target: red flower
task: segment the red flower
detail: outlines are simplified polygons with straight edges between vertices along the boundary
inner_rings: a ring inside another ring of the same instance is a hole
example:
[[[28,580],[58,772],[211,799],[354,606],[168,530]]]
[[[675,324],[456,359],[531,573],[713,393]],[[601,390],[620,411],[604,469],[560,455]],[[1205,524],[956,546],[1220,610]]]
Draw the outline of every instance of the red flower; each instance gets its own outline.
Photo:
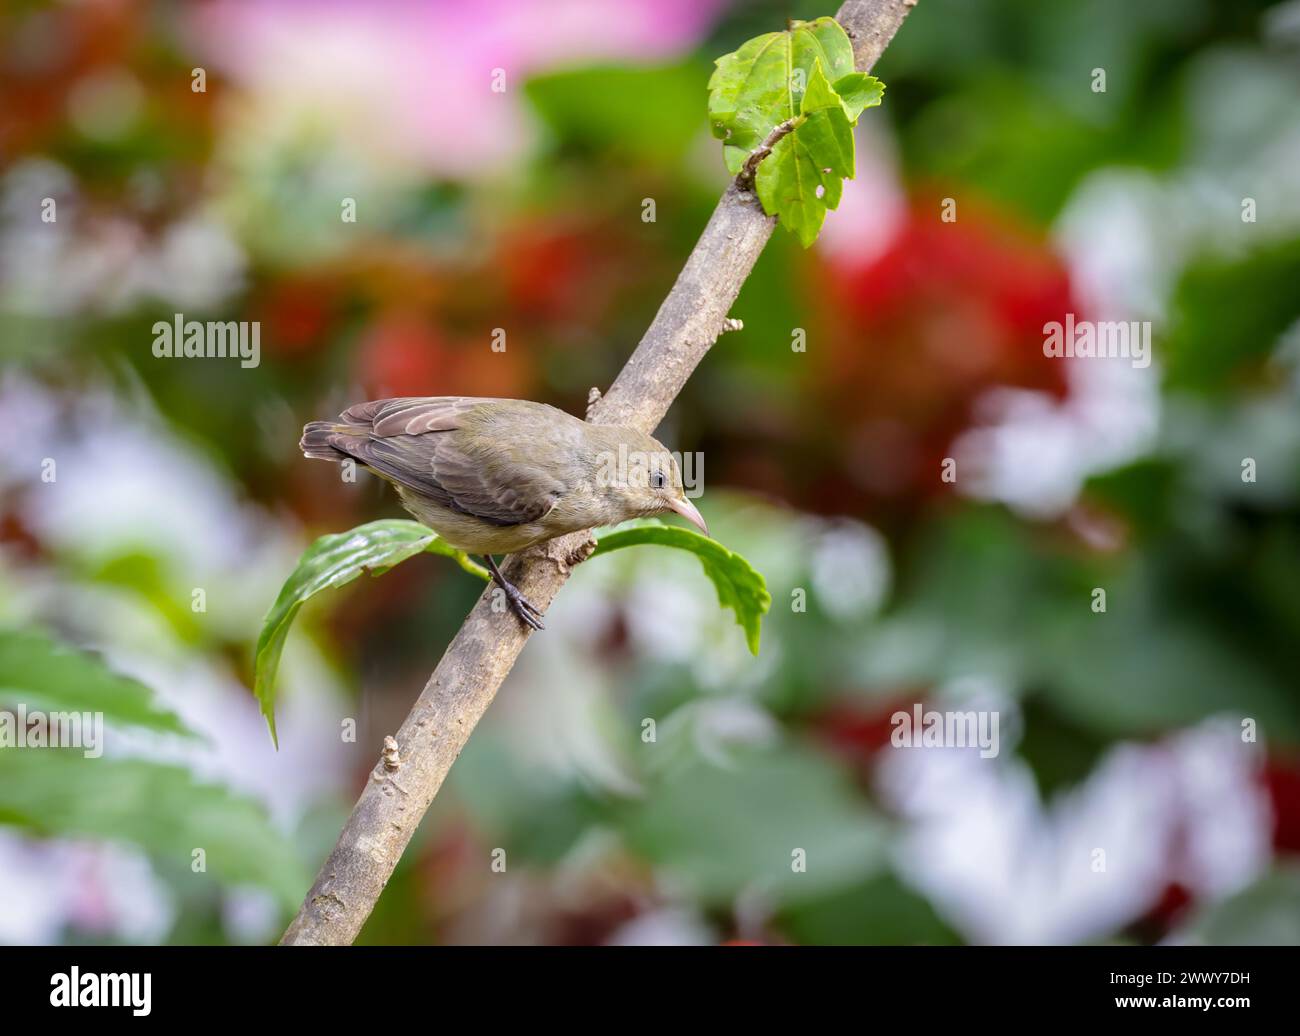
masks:
[[[369,399],[387,396],[443,394],[449,379],[450,362],[445,345],[431,321],[407,312],[395,312],[380,317],[364,334],[356,354],[357,374]]]
[[[1283,852],[1300,853],[1300,768],[1294,760],[1287,762],[1272,760],[1264,768],[1263,781],[1270,798],[1273,814],[1273,844],[1276,851]]]
[[[329,282],[300,279],[276,284],[264,303],[259,308],[259,318],[264,326],[263,343],[268,350],[280,355],[292,356],[319,348],[325,342],[332,315],[330,300],[337,295],[337,287]]]
[[[832,259],[816,273],[827,289],[820,293],[819,327],[810,332],[809,354],[816,365],[818,391],[830,405],[828,417],[840,427],[853,482],[870,493],[892,495],[940,491],[939,466],[957,434],[973,424],[975,403],[990,387],[1015,386],[1065,394],[1064,364],[1043,355],[1044,323],[1063,319],[1075,307],[1066,268],[1043,242],[1016,226],[1004,215],[980,211],[964,200],[957,222],[943,223],[937,198],[917,202],[889,247],[871,260]]]

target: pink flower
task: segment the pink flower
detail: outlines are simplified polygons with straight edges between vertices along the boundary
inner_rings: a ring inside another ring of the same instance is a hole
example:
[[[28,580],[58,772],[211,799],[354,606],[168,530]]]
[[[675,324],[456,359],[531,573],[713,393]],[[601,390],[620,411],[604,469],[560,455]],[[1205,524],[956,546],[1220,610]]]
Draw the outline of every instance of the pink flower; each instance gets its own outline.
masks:
[[[426,0],[218,0],[193,12],[194,47],[271,111],[309,110],[347,132],[358,146],[377,149],[395,162],[449,177],[481,176],[504,166],[526,149],[530,132],[521,107],[521,87],[528,76],[562,66],[666,59],[698,42],[726,0]]]

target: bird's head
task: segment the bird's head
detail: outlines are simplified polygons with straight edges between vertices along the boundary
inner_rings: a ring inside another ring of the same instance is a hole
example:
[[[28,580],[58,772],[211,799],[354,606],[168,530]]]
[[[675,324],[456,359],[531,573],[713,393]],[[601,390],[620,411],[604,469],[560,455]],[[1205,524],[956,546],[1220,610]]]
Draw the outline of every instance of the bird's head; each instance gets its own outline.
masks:
[[[630,429],[620,429],[614,448],[601,458],[597,479],[612,506],[623,516],[617,520],[675,512],[685,518],[708,536],[707,526],[700,512],[687,497],[680,466],[674,455],[655,439]]]

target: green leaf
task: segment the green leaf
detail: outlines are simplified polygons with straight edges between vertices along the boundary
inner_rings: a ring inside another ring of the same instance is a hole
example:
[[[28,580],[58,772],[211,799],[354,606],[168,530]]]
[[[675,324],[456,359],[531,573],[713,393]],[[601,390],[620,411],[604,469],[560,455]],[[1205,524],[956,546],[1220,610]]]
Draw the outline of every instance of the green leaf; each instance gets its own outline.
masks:
[[[1254,641],[1246,628],[1226,637],[1224,613],[1206,605],[1233,596],[1235,614],[1258,615],[1241,573],[1249,566],[1216,544],[1216,564],[1232,563],[1232,581],[1206,577],[1202,561],[1178,561],[1142,550],[1124,555],[1060,550],[996,507],[970,507],[919,534],[909,587],[886,618],[863,641],[860,679],[874,687],[940,684],[977,670],[1019,692],[1031,691],[1063,721],[1106,739],[1150,736],[1218,714],[1253,717],[1275,738],[1290,742],[1300,734],[1300,709],[1285,677],[1270,669],[1269,636]],[[1094,587],[1107,589],[1107,612],[1094,614],[1089,605]]]
[[[77,836],[127,841],[176,863],[190,873],[193,850],[203,849],[209,870],[227,882],[253,884],[272,890],[287,909],[297,906],[310,881],[290,842],[274,828],[261,805],[222,786],[199,783],[186,769],[135,759],[86,758],[79,750],[14,750],[0,752],[0,822],[43,836]]]
[[[530,78],[523,87],[525,95],[562,148],[643,167],[660,167],[678,162],[698,139],[700,66],[695,59],[678,64],[633,67],[625,66],[601,66],[566,69]]]
[[[816,899],[873,877],[887,866],[889,824],[873,811],[840,767],[808,748],[782,744],[770,749],[736,755],[726,769],[697,758],[670,771],[617,819],[629,848],[671,875],[710,905],[732,903],[746,889],[779,907]],[[792,852],[797,847],[806,853],[807,871],[792,869]]]
[[[828,209],[837,208],[842,194],[842,178],[854,176],[854,146],[851,123],[840,98],[830,86],[819,63],[815,63],[802,104],[801,118],[793,130],[780,140],[758,167],[755,184],[759,199],[768,213],[777,215],[784,226],[795,234],[806,249],[818,235]]]
[[[776,928],[800,945],[842,945],[846,946],[959,945],[962,939],[940,916],[926,898],[911,889],[892,873],[882,872],[850,887],[834,890],[824,897],[793,904],[775,920]]]
[[[852,130],[864,108],[880,104],[884,87],[878,79],[854,70],[852,47],[843,29],[829,16],[812,22],[793,22],[789,31],[757,37],[719,60],[709,83],[709,111],[712,133],[724,140],[724,160],[734,175],[779,125],[794,123],[759,162],[754,185],[766,212],[775,216],[808,247],[816,239],[828,209],[837,208],[842,193],[842,179],[854,176],[854,144]]]
[[[859,72],[853,72],[835,81],[833,85],[834,92],[839,96],[850,122],[855,124],[864,108],[879,106],[883,97],[884,85],[878,78]]]
[[[1292,863],[1278,863],[1273,870],[1242,890],[1224,899],[1199,906],[1189,921],[1175,933],[1177,942],[1193,945],[1230,946],[1258,945],[1279,946],[1300,946],[1300,868]]]
[[[750,40],[735,51],[718,59],[709,83],[708,109],[712,134],[725,141],[724,156],[729,171],[738,173],[751,152],[759,146],[777,125],[800,114],[805,86],[810,85],[814,67],[819,63],[831,81],[838,81],[854,71],[852,47],[842,27],[831,17],[822,17],[810,22],[793,21],[788,31],[768,33]]]
[[[137,681],[114,673],[95,657],[75,649],[34,629],[0,630],[0,704],[22,704],[52,711],[101,712],[108,722],[194,736],[174,713],[157,705],[151,690]]]
[[[818,62],[814,67],[802,102],[800,119],[792,135],[799,139],[817,161],[821,162],[823,171],[834,174],[840,178],[852,178],[855,174],[855,159],[852,123],[841,98],[831,86]]]
[[[735,612],[737,622],[745,632],[747,643],[752,653],[758,655],[761,619],[770,607],[771,599],[762,576],[742,557],[717,542],[694,531],[676,527],[646,524],[601,535],[592,557],[634,545],[653,544],[678,548],[695,554],[717,591],[719,603]]]
[[[1179,389],[1211,396],[1229,394],[1258,373],[1283,337],[1300,319],[1300,300],[1294,286],[1300,282],[1300,242],[1291,237],[1283,242],[1198,260],[1184,270],[1171,300],[1169,326],[1162,340],[1161,358],[1166,367],[1166,383]]]
[[[452,558],[466,571],[486,580],[491,577],[486,569],[470,560],[465,553],[449,546],[430,529],[414,521],[391,519],[368,523],[343,533],[326,535],[315,541],[303,554],[264,619],[255,654],[254,693],[260,703],[273,739],[278,747],[274,716],[276,671],[288,631],[297,612],[308,599],[325,590],[342,586],[355,579],[364,571],[379,576],[395,565],[421,552],[437,553]]]

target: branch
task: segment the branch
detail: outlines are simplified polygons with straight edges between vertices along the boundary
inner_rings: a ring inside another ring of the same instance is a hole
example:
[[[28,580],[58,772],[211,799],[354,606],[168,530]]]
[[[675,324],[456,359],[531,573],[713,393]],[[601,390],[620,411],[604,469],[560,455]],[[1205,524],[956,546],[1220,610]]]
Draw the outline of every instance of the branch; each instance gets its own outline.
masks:
[[[335,845],[280,944],[350,944],[357,937],[433,798],[532,633],[509,612],[494,613],[490,586],[467,616],[394,739],[376,765]],[[586,418],[593,423],[625,425],[652,433],[719,334],[733,326],[727,313],[776,225],[738,178],[729,185],[674,285],[632,356],[603,398],[595,393]],[[588,557],[595,543],[587,532],[555,539],[507,559],[502,572],[544,613],[567,579],[573,566]],[[916,0],[847,0],[836,16],[852,40],[857,70],[868,72],[914,5]]]
[[[737,184],[746,189],[752,188],[759,163],[770,154],[777,143],[796,128],[798,120],[793,118],[786,120],[774,127],[761,144],[750,153],[737,176]]]

